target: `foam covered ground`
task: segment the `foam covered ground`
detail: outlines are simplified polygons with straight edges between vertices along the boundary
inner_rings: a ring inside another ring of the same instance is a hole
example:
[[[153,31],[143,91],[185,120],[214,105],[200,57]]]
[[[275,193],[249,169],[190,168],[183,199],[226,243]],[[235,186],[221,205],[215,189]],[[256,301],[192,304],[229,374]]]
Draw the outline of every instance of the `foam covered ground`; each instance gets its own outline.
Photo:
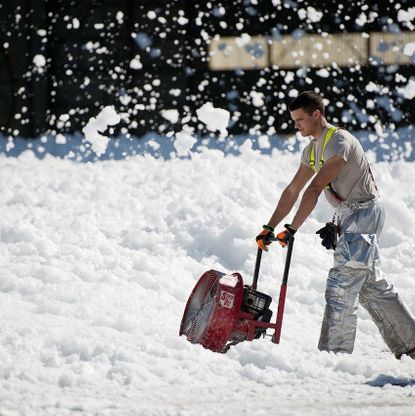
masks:
[[[226,156],[219,150],[206,149],[188,159],[157,159],[151,156],[137,156],[121,161],[100,161],[93,164],[81,164],[48,156],[39,161],[29,150],[15,158],[0,157],[0,317],[0,414],[5,415],[196,415],[256,414],[309,415],[412,415],[415,404],[415,362],[405,357],[399,361],[389,352],[366,312],[360,309],[355,352],[351,355],[337,355],[317,351],[317,345],[323,311],[326,273],[332,263],[331,254],[321,247],[315,231],[331,218],[331,209],[323,200],[298,233],[292,263],[281,344],[275,346],[267,338],[235,346],[225,355],[213,353],[178,336],[179,325],[187,298],[200,275],[211,268],[226,272],[239,271],[249,283],[253,272],[256,250],[254,238],[262,224],[268,220],[280,193],[299,163],[299,154],[283,154],[275,149],[271,155],[259,155],[246,146],[240,156]],[[415,307],[415,195],[412,191],[415,166],[413,162],[378,163],[372,167],[386,207],[387,217],[381,244],[384,271],[413,311]],[[285,251],[275,244],[263,258],[259,288],[277,299]]]

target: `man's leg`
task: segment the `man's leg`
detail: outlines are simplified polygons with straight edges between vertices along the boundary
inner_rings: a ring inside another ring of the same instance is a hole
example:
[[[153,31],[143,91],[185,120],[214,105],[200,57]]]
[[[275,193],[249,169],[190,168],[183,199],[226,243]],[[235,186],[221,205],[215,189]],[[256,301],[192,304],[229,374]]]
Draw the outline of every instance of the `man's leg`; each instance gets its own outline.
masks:
[[[415,319],[393,288],[381,275],[378,238],[384,224],[384,207],[378,200],[369,205],[363,204],[357,209],[342,209],[340,215],[340,227],[342,231],[334,255],[334,268],[330,270],[327,286],[326,297],[327,302],[319,346],[321,350],[352,353],[356,327],[357,296],[360,292],[359,299],[363,306],[368,310],[389,348],[398,356],[405,353],[411,353],[415,347]]]
[[[325,294],[326,300],[326,304],[319,343],[319,350],[348,353],[352,353],[354,346],[357,318],[357,299],[365,278],[365,274],[360,271],[345,267],[339,267],[330,269]]]
[[[379,330],[385,342],[393,353],[398,357],[415,349],[415,319],[414,317],[398,294],[394,289],[392,284],[388,283],[385,279],[379,278],[379,274],[370,274],[363,286],[359,299],[361,304],[368,311]]]

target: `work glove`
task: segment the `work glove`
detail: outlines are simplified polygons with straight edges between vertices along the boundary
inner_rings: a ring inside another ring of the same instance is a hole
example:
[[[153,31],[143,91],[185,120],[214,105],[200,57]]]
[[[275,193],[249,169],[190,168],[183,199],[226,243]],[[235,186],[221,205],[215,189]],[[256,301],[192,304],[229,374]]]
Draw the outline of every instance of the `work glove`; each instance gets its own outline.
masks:
[[[332,222],[328,222],[325,226],[317,231],[316,234],[318,234],[322,240],[321,244],[328,250],[332,249],[335,250],[337,243],[337,238],[338,230],[336,224]]]
[[[263,229],[258,235],[256,238],[256,241],[259,248],[264,251],[268,251],[267,245],[271,244],[271,238],[275,238],[273,232],[274,232],[274,228],[270,226],[266,225],[263,225]]]
[[[277,238],[279,242],[279,243],[282,247],[286,247],[296,232],[297,230],[293,228],[290,224],[284,224],[285,230],[277,234]]]

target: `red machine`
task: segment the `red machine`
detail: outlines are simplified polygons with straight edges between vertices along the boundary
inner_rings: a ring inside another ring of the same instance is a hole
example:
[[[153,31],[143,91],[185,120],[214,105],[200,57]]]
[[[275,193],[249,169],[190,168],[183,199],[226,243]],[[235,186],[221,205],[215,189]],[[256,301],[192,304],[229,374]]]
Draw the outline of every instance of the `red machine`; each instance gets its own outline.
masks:
[[[291,261],[294,238],[292,237],[288,244],[285,266],[280,292],[276,322],[271,324],[272,312],[269,308],[272,300],[270,296],[256,290],[262,254],[262,250],[258,249],[254,275],[252,285],[244,285],[242,277],[238,272],[228,275],[218,271],[212,270],[205,272],[198,281],[191,294],[185,308],[180,328],[179,335],[186,335],[190,342],[200,344],[204,347],[215,352],[225,352],[233,345],[246,340],[250,341],[261,336],[265,336],[268,328],[274,330],[272,337],[273,343],[279,343],[280,339],[286,295],[288,276]],[[276,241],[275,237],[270,241]]]

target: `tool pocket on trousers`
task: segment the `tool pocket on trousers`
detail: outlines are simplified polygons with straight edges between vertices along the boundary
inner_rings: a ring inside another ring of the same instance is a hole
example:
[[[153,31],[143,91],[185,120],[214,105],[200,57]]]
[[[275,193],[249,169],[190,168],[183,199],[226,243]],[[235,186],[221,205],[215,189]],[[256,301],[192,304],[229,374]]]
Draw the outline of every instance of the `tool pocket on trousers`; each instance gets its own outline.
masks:
[[[364,268],[371,267],[374,260],[376,249],[376,234],[366,234],[350,232],[346,231],[339,240],[338,246],[335,255],[335,266],[346,266],[356,268]]]
[[[326,316],[335,321],[342,321],[346,307],[347,287],[349,283],[350,276],[337,273],[337,272],[330,271],[327,283],[325,296],[328,309],[326,311]]]

